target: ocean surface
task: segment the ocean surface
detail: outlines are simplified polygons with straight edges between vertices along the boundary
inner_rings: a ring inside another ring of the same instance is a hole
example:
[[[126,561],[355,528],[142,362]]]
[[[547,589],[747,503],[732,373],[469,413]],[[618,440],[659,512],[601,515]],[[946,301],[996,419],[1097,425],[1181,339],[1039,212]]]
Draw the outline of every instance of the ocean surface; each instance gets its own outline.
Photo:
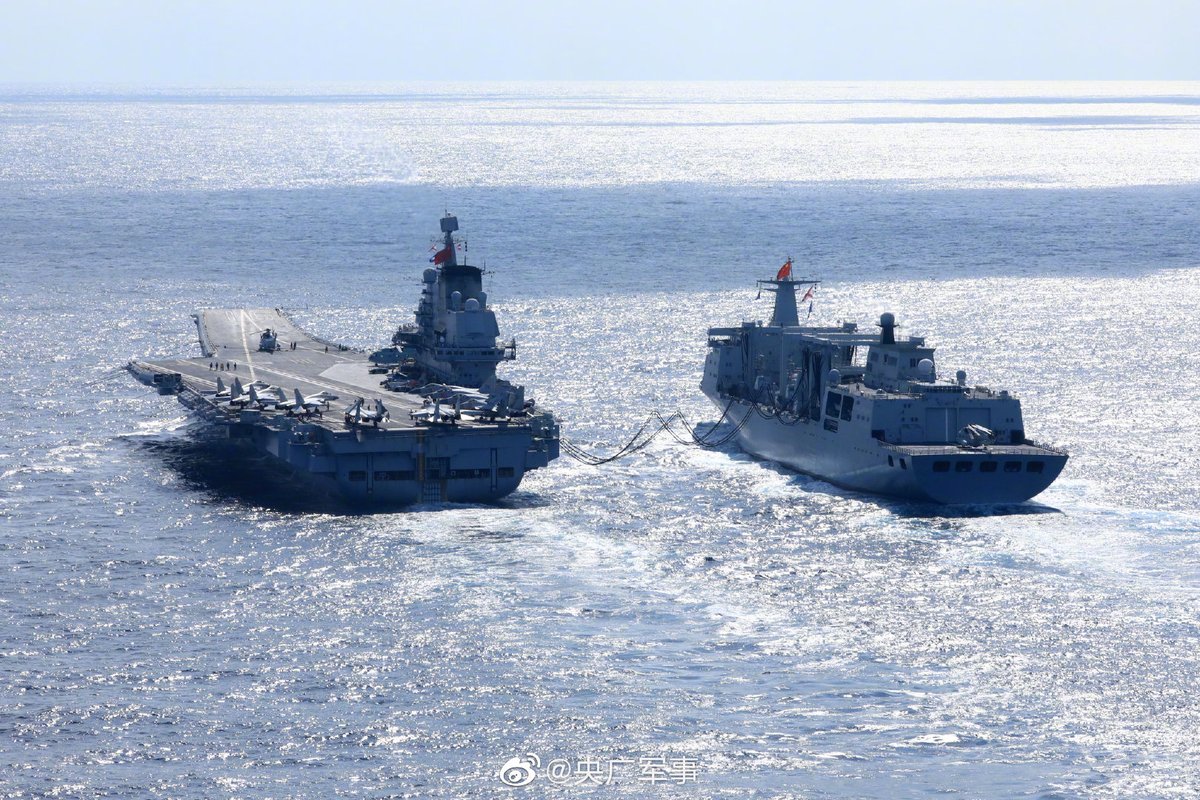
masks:
[[[1189,798],[1200,791],[1200,83],[696,84],[625,83],[173,88],[0,86],[0,797],[249,798],[737,797],[826,798]],[[181,407],[114,371],[130,357],[196,353],[190,312],[201,305],[285,306],[313,332],[364,347],[384,343],[414,307],[438,217],[455,211],[506,334],[519,338],[519,361],[505,372],[558,414],[573,442],[607,453],[653,409],[716,420],[698,390],[707,326],[768,316],[752,285],[792,256],[800,273],[822,278],[813,319],[870,323],[885,309],[938,346],[942,370],[966,368],[972,382],[1013,389],[1024,401],[1029,435],[1072,451],[1062,479],[1023,508],[945,510],[849,493],[726,447],[711,453],[661,438],[637,456],[596,469],[562,458],[496,506],[426,506],[372,517],[331,513],[254,474],[213,461]],[[532,783],[509,789],[497,778],[501,764],[537,755]]]

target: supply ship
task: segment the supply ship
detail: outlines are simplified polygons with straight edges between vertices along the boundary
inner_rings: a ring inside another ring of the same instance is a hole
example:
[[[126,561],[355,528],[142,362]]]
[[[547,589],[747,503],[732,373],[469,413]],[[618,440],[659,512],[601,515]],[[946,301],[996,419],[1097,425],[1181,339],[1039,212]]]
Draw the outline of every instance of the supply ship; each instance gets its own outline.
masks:
[[[829,328],[799,324],[796,288],[817,286],[818,280],[792,278],[790,259],[773,279],[758,282],[760,289],[775,293],[770,323],[744,322],[738,327],[711,327],[701,389],[736,427],[739,442],[746,451],[849,489],[921,501],[951,504],[1021,503],[1041,493],[1057,478],[1068,460],[1066,452],[1028,439],[1019,399],[1008,390],[968,384],[966,372],[959,370],[952,381],[939,376],[934,349],[921,337],[897,338],[895,315],[882,313],[877,333],[860,331],[853,321]]]
[[[516,490],[526,472],[545,466],[559,455],[559,425],[553,416],[525,398],[524,388],[496,378],[496,365],[516,357],[516,343],[497,345],[498,323],[482,286],[482,270],[457,260],[457,218],[448,214],[441,220],[442,243],[424,274],[415,325],[402,326],[404,350],[390,368],[354,349],[324,340],[301,329],[280,309],[203,309],[195,313],[201,355],[167,360],[134,359],[126,367],[137,379],[165,394],[172,394],[230,444],[230,458],[264,456],[296,480],[298,492],[317,486],[358,507],[400,507],[420,502],[483,502],[495,500]]]

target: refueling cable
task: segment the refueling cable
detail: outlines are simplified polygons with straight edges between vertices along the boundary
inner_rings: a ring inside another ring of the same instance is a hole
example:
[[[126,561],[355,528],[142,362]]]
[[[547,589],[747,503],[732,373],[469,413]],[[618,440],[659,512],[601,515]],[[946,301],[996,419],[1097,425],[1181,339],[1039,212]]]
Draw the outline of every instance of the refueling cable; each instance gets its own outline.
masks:
[[[721,447],[733,439],[747,423],[756,407],[752,406],[733,428],[717,437],[713,436],[722,423],[728,418],[735,400],[731,399],[718,420],[702,435],[695,434],[695,429],[679,409],[665,418],[659,411],[652,412],[623,446],[610,455],[602,455],[590,452],[577,445],[565,436],[560,439],[560,446],[567,455],[580,462],[592,466],[599,466],[634,454],[645,448],[660,434],[665,432],[680,444],[699,446],[708,449]],[[673,427],[676,422],[682,423],[687,431],[686,437],[678,433]]]

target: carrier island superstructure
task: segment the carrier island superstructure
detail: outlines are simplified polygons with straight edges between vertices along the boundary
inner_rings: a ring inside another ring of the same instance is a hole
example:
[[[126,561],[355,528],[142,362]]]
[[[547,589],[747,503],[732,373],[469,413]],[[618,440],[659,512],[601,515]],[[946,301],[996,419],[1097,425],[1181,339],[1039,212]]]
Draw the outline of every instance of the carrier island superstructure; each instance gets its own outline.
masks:
[[[814,286],[820,281],[791,278],[790,261],[775,279],[759,281],[760,288],[774,293],[774,312],[768,324],[745,322],[739,327],[716,327],[708,330],[708,353],[700,388],[735,426],[740,443],[748,452],[850,489],[937,503],[1018,503],[1039,494],[1055,480],[1068,460],[1066,452],[1033,442],[1027,437],[1019,400],[1007,390],[968,385],[966,373],[960,370],[951,381],[939,377],[933,349],[922,337],[897,338],[894,314],[883,313],[876,332],[863,332],[851,321],[832,328],[799,324],[796,295],[798,286]]]
[[[284,466],[301,491],[323,488],[357,506],[396,507],[419,502],[476,502],[494,500],[515,491],[527,471],[545,466],[559,455],[559,425],[553,416],[525,399],[524,389],[496,378],[496,364],[515,356],[515,343],[497,346],[498,323],[482,288],[482,270],[458,261],[456,240],[457,219],[447,214],[441,221],[442,240],[432,268],[425,269],[415,325],[403,327],[410,336],[404,355],[406,366],[427,365],[428,382],[401,393],[385,387],[381,368],[361,352],[317,338],[303,330],[279,309],[203,309],[194,314],[202,354],[194,358],[130,361],[129,371],[164,394],[172,394],[231,443],[230,458],[266,456],[268,465]]]

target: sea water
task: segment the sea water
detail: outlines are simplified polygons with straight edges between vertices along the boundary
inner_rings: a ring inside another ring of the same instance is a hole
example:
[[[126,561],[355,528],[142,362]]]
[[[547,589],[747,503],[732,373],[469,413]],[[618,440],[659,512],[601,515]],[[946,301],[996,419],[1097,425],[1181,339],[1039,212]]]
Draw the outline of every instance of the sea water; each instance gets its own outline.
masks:
[[[246,798],[580,796],[796,797],[1191,797],[1200,791],[1200,211],[1200,84],[680,84],[629,83],[163,88],[6,86],[0,100],[0,797]],[[502,371],[560,417],[566,437],[601,454],[618,446],[652,410],[680,410],[696,424],[719,416],[698,391],[707,327],[769,317],[752,284],[792,257],[799,275],[820,278],[811,320],[871,324],[883,310],[938,346],[939,367],[1021,396],[1029,436],[1070,449],[1072,461],[1051,489],[1024,507],[943,509],[854,494],[748,456],[732,444],[708,452],[661,437],[639,454],[597,469],[561,458],[497,505],[419,506],[407,512],[356,517],[313,506],[271,474],[216,461],[174,398],[157,396],[114,370],[131,357],[197,354],[191,311],[199,306],[285,306],[312,332],[362,347],[381,345],[413,309],[440,215],[458,213],[468,261],[481,265],[505,337],[517,336],[519,360]],[[513,758],[533,777],[524,788],[506,788],[497,771]]]

